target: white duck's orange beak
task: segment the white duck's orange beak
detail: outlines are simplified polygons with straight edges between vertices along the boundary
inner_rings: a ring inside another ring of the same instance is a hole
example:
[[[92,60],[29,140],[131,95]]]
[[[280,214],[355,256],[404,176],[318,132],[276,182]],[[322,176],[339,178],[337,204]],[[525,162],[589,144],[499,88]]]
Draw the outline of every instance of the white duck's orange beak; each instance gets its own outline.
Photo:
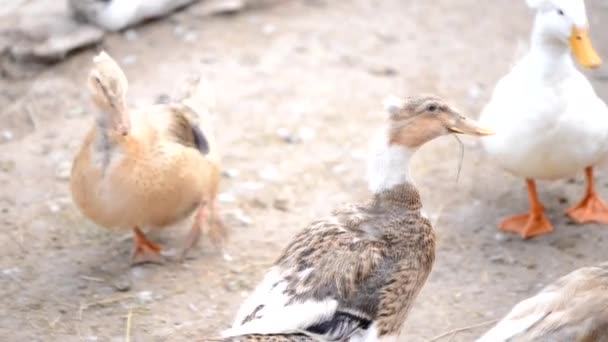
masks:
[[[573,52],[573,54],[576,59],[581,66],[592,69],[597,68],[603,63],[601,59],[593,47],[593,46],[589,37],[589,32],[588,28],[578,28],[574,26],[569,42]]]

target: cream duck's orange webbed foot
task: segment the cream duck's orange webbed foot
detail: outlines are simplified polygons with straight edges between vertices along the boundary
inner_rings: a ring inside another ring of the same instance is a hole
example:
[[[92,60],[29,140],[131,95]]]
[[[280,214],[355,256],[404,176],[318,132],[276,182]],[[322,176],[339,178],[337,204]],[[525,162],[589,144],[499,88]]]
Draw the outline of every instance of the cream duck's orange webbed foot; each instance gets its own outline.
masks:
[[[540,235],[552,232],[554,230],[552,225],[544,213],[543,211],[539,213],[531,213],[512,216],[505,219],[501,222],[500,227],[501,230],[507,232],[511,232],[519,234],[524,239],[531,238]]]
[[[161,247],[158,245],[148,240],[140,229],[137,227],[133,229],[134,235],[134,245],[131,258],[131,265],[133,266],[148,263],[162,264],[164,262],[164,258],[161,254]]]
[[[189,250],[196,246],[200,238],[203,227],[207,224],[208,216],[208,210],[206,204],[201,204],[195,216],[194,222],[183,244],[182,249],[179,255],[178,259],[180,262],[184,260]]]
[[[608,205],[598,194],[595,189],[594,184],[593,171],[591,167],[585,169],[585,171],[587,182],[587,188],[585,197],[575,206],[566,211],[566,214],[578,223],[588,223],[592,222],[599,223],[608,223]]]

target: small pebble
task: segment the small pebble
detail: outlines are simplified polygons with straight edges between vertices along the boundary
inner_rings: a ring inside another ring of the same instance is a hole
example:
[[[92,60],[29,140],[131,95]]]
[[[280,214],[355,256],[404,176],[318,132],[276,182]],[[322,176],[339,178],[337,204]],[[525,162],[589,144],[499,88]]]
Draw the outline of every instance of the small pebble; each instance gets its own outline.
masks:
[[[153,300],[153,293],[150,291],[141,291],[137,293],[137,298],[140,302],[145,303],[149,302]]]
[[[135,64],[137,61],[137,56],[133,55],[129,55],[122,58],[122,62],[124,65],[128,65]]]
[[[250,205],[255,208],[264,209],[268,208],[268,206],[264,201],[259,198],[254,198],[250,201]]]
[[[228,169],[224,169],[221,174],[222,174],[222,176],[226,178],[231,179],[238,177],[240,174],[240,170],[234,168],[230,168]]]
[[[12,131],[8,130],[4,130],[1,132],[1,136],[4,141],[10,141],[14,139],[14,134]]]
[[[492,263],[501,264],[506,264],[506,259],[503,257],[505,256],[497,255],[493,255],[495,256],[491,256],[489,259]]]
[[[316,131],[313,129],[309,127],[301,127],[298,131],[298,137],[303,141],[309,141],[314,139],[316,135]]]
[[[275,199],[273,203],[273,207],[278,210],[286,212],[289,210],[289,204],[287,199]]]
[[[482,91],[480,86],[477,84],[473,84],[475,85],[470,86],[468,90],[468,93],[469,99],[474,100],[478,99],[481,94]]]
[[[277,29],[275,25],[271,24],[265,24],[262,29],[262,33],[266,35],[270,35],[276,32]]]
[[[494,239],[499,242],[504,242],[512,240],[510,239],[512,238],[508,235],[499,232],[494,235]]]
[[[130,29],[126,31],[125,30],[124,35],[125,39],[129,41],[134,41],[138,39],[138,34],[135,30],[131,29]]]
[[[51,212],[54,213],[59,213],[57,212],[61,211],[61,206],[59,204],[52,202],[50,203],[48,203],[48,207]]]
[[[130,280],[126,278],[119,278],[112,283],[113,288],[118,291],[121,292],[126,292],[130,290],[132,285],[131,284]]]
[[[186,31],[186,28],[182,25],[178,25],[174,27],[173,32],[174,34],[178,36],[182,36]]]
[[[387,77],[394,76],[398,74],[398,72],[395,68],[388,66],[376,66],[368,68],[369,73],[373,75],[379,76],[383,76]]]
[[[55,178],[58,180],[66,181],[70,179],[72,163],[69,161],[62,161],[57,167],[55,173]]]
[[[240,187],[246,190],[253,191],[258,191],[264,188],[265,186],[263,183],[259,182],[244,182],[239,184]]]
[[[220,193],[217,198],[220,203],[234,203],[236,202],[236,198],[233,194],[223,192],[225,193]]]
[[[276,167],[272,166],[267,166],[258,172],[260,178],[267,181],[276,181],[280,179],[280,175],[278,170]]]
[[[228,214],[231,217],[240,224],[244,226],[250,226],[253,222],[253,221],[249,216],[245,215],[242,211],[238,210],[236,210]]]
[[[10,160],[4,160],[0,161],[0,170],[3,172],[9,173],[14,171],[16,168],[16,164],[14,161]]]
[[[343,164],[340,164],[333,167],[332,168],[332,172],[336,174],[340,174],[345,172],[349,169],[347,165]]]
[[[185,42],[189,43],[193,43],[193,42],[197,41],[198,37],[198,35],[194,32],[188,32],[183,38]]]

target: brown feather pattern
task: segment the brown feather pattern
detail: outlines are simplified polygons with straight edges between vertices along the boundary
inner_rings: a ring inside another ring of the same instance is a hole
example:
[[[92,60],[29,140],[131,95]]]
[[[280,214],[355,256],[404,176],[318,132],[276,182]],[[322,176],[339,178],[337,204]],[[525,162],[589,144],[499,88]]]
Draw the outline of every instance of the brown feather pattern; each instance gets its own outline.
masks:
[[[337,300],[338,304],[336,315],[340,313],[348,313],[358,317],[363,321],[368,320],[376,324],[379,337],[398,334],[419,291],[430,273],[435,258],[435,236],[429,221],[420,214],[421,205],[419,193],[412,184],[403,184],[375,195],[371,201],[362,205],[352,205],[336,211],[327,219],[314,222],[295,237],[275,263],[287,284],[284,292],[290,299],[289,304],[306,302],[311,300],[322,301],[329,298]],[[300,341],[310,339],[298,333],[279,335],[249,335],[224,339],[224,341]],[[263,302],[240,323],[244,324],[260,318],[257,312],[265,306]],[[309,327],[304,326],[300,329],[305,333]]]

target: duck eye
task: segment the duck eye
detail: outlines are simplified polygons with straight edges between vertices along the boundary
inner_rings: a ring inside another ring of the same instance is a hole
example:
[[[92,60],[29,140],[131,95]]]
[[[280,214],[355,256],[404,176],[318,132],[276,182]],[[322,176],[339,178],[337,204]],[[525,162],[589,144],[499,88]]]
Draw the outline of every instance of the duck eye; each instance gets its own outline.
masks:
[[[563,16],[564,14],[563,10],[561,9],[557,9],[557,11],[558,15]]]
[[[430,104],[427,108],[427,111],[431,112],[435,112],[438,108],[438,106],[434,104]]]

